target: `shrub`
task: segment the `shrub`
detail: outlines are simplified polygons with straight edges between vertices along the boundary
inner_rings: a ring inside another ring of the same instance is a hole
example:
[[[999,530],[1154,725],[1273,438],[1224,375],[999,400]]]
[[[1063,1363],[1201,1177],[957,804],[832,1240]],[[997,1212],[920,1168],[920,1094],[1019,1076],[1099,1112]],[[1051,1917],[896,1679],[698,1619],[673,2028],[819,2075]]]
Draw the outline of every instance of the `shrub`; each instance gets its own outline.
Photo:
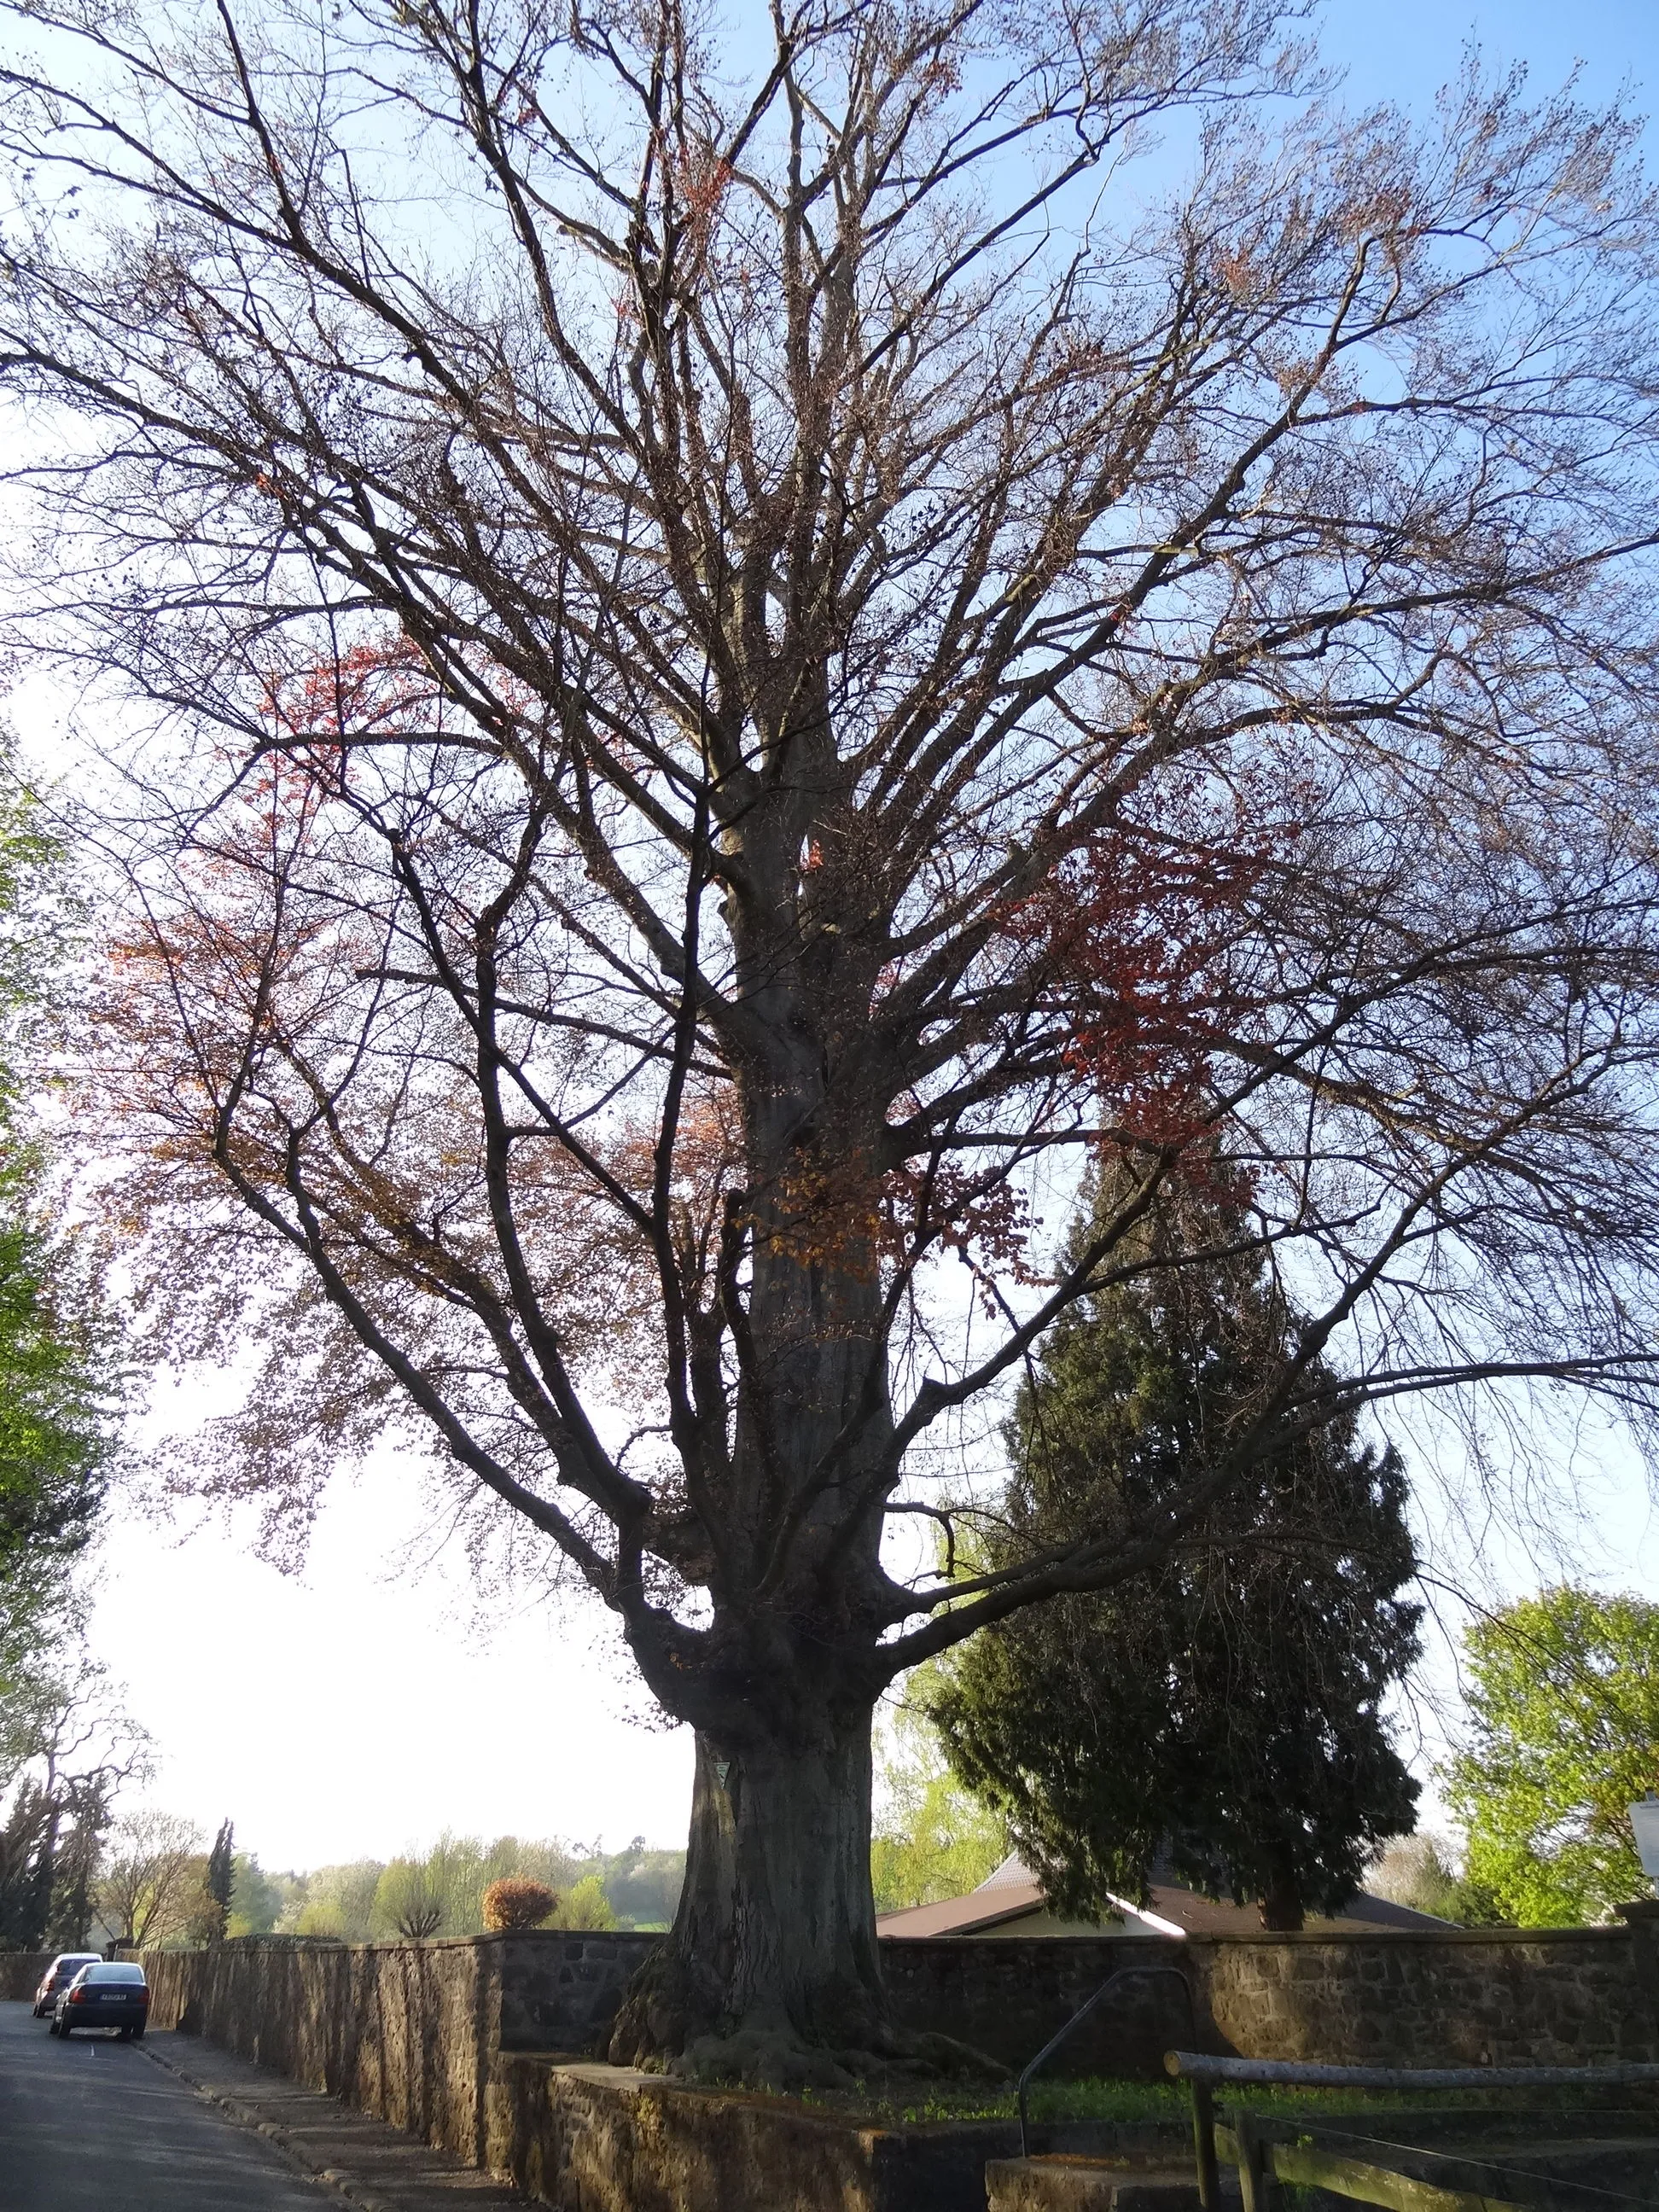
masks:
[[[387,1864],[374,1893],[374,1919],[378,1927],[390,1927],[398,1936],[410,1941],[423,1941],[436,1936],[445,1924],[447,1903],[438,1870],[428,1862],[399,1857]]]
[[[571,1887],[559,1906],[556,1924],[562,1929],[589,1931],[614,1929],[617,1925],[617,1917],[598,1875],[588,1874]]]
[[[559,1903],[556,1893],[540,1882],[523,1878],[502,1878],[493,1882],[483,1892],[482,1906],[484,1929],[496,1932],[532,1929],[542,1923]]]

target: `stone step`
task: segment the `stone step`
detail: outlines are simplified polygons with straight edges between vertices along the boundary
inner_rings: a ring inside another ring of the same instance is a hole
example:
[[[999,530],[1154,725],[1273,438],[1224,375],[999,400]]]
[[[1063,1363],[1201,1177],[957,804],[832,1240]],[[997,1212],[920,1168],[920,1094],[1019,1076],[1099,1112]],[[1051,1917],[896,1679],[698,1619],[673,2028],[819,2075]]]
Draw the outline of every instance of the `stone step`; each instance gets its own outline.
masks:
[[[1200,2200],[1193,2167],[1062,2154],[988,2160],[985,2171],[988,2212],[1200,2212]]]

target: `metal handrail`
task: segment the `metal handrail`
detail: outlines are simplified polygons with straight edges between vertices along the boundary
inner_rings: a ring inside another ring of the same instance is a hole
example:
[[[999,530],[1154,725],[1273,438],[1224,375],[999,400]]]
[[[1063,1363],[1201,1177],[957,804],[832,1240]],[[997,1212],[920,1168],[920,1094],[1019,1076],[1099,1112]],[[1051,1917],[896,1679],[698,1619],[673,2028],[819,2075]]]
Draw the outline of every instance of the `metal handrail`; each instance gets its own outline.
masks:
[[[1196,2037],[1197,2021],[1190,1981],[1182,1970],[1171,1965],[1128,1966],[1117,1967],[1027,2064],[1018,2077],[1017,2090],[1021,2158],[1029,2156],[1027,2094],[1030,2081],[1037,2071],[1116,1984],[1126,1980],[1174,1977],[1181,1985],[1187,2002],[1188,2026]]]

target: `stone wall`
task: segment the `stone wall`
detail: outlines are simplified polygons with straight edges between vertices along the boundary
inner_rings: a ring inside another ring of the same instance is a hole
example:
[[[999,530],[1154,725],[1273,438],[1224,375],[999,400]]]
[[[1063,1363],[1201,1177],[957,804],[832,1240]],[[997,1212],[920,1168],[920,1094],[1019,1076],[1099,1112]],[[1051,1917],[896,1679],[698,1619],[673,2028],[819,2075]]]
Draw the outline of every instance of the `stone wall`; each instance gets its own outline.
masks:
[[[31,2001],[55,1953],[0,1953],[0,2001]]]
[[[919,2031],[943,2031],[1018,2071],[1116,1971],[1125,1973],[1121,1993],[1104,2001],[1057,2056],[1049,2070],[1059,2074],[1161,2077],[1163,2051],[1175,2046],[1219,2051],[1230,2048],[1207,2020],[1203,1975],[1194,1973],[1190,1945],[1177,1939],[1121,1937],[979,1940],[956,1938],[889,1940],[882,1944],[883,1968],[890,1999],[900,2022]]]
[[[485,2096],[492,2061],[503,2050],[588,2051],[603,2035],[632,1973],[658,1938],[619,1933],[533,1931],[420,1942],[352,1945],[313,1939],[258,1937],[233,1941],[210,1950],[147,1954],[153,2024],[197,2033],[309,2086],[336,2094],[475,2163],[484,2163]]]
[[[488,2164],[530,2197],[568,2212],[985,2212],[985,2160],[1018,2147],[1010,2124],[885,2127],[810,2109],[795,2101],[693,2087],[631,2069],[507,2053],[496,2063],[490,2092]]]
[[[145,1955],[153,2026],[197,2033],[314,2088],[328,2091],[477,2165],[484,2160],[485,2087],[501,2026],[501,1938],[365,1946],[257,1937],[193,1952],[164,1952]]]
[[[1188,1938],[892,1939],[882,1946],[888,1990],[904,2025],[948,2033],[1017,2069],[1118,1969],[1136,1968],[1054,2062],[1055,2072],[1155,2076],[1173,2045],[1263,2057],[1401,2065],[1659,2060],[1659,1918],[1607,1928],[1534,1931],[1460,1930]],[[207,1953],[154,1954],[149,1960],[158,2026],[179,2021],[233,2049],[428,2131],[476,2129],[488,2054],[502,2050],[596,2053],[629,1979],[658,1939],[624,1932],[536,1932],[364,1947],[275,1938],[252,1938]]]
[[[884,2129],[814,2113],[787,2100],[729,2094],[548,2054],[598,2046],[629,1977],[657,1939],[619,1933],[532,1933],[362,1946],[263,1937],[147,1958],[154,2025],[192,2032],[380,2115],[570,2212],[970,2212],[983,2203],[983,2159],[1006,2151],[1006,2129]],[[896,2011],[912,2027],[944,2030],[1018,2068],[1116,1968],[1158,1968],[1103,2005],[1054,2071],[1155,2075],[1172,2044],[1262,2057],[1401,2064],[1659,2060],[1659,1917],[1613,1929],[1527,1932],[1460,1931],[1187,1939],[892,1940],[882,1950]]]
[[[629,1980],[659,1942],[659,1936],[617,1931],[593,1932],[532,1931],[525,1936],[504,1939],[500,2046],[504,2051],[556,2051],[586,2054],[595,2051],[616,2013]]]
[[[941,2027],[1015,2068],[1024,2063],[1117,1967],[1174,1967],[1186,1978],[1193,2004],[1167,1973],[1125,1984],[1121,1997],[1108,1998],[1054,2063],[1054,2071],[1156,2075],[1171,2045],[1258,2057],[1391,2065],[1659,2063],[1659,1925],[1647,1919],[1609,1928],[1515,1931],[1459,1929],[1176,1939],[1078,1938],[891,1940],[882,1946],[887,1983],[900,2018],[915,2027]]]
[[[1413,1933],[1332,1940],[1313,1936],[1215,1943],[1206,1947],[1204,1965],[1210,2013],[1230,2047],[1250,2056],[1393,2065],[1576,2064],[1659,2062],[1659,1948],[1651,1923],[1632,1927],[1516,1931],[1461,1930],[1425,1936]]]

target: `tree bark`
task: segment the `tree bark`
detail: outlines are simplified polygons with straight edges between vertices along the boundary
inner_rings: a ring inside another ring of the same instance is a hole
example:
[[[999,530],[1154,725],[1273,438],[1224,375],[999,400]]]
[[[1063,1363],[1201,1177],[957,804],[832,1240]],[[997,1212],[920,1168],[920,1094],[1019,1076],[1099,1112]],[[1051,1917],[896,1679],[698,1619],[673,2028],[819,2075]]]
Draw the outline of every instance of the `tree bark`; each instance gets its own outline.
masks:
[[[850,1715],[822,1711],[804,1720],[796,1741],[784,1744],[749,1735],[729,1745],[699,1731],[685,1881],[672,1935],[632,1990],[612,2034],[611,2057],[623,2063],[673,2051],[695,2068],[711,2042],[732,2045],[732,2069],[747,2075],[832,2074],[848,2059],[890,2058],[898,2051],[881,1983],[870,1877],[871,1711],[866,1706]],[[803,2049],[809,2045],[823,2054],[815,2067]]]
[[[1288,1852],[1278,1849],[1268,1855],[1268,1877],[1257,1905],[1262,1929],[1271,1932],[1298,1932],[1304,1925],[1304,1910],[1299,1883]]]

